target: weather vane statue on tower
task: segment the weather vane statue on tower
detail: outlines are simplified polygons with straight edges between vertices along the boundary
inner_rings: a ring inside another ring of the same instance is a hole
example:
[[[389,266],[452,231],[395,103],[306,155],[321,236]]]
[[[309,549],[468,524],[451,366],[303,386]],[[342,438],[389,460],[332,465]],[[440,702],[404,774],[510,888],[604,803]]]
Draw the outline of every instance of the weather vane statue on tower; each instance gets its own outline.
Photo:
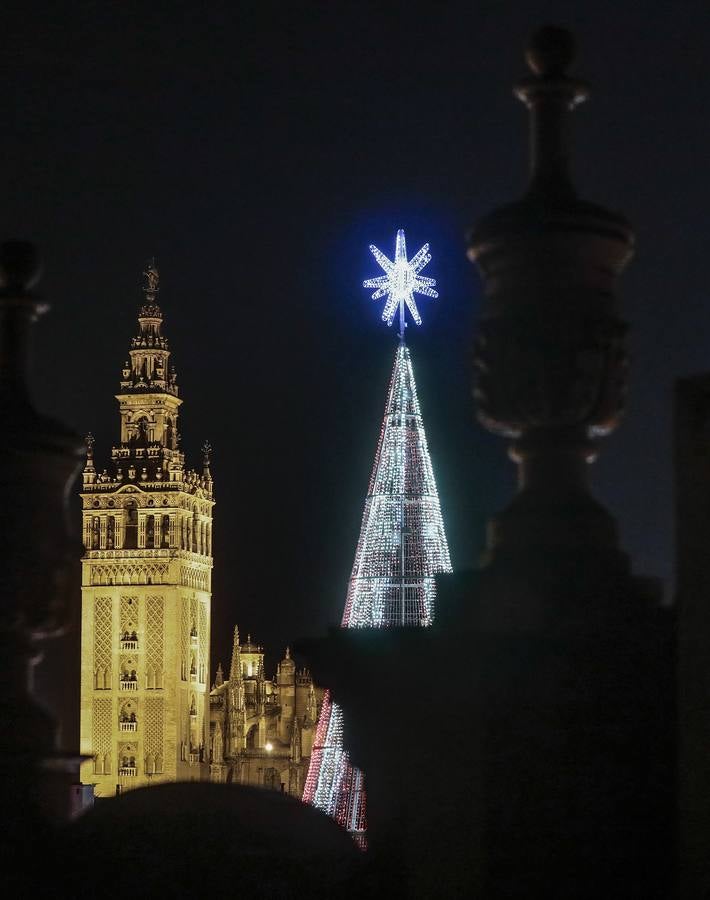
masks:
[[[159,274],[154,257],[152,257],[148,264],[145,272],[143,273],[146,279],[146,284],[143,290],[148,294],[156,294],[159,289]]]
[[[370,245],[370,251],[386,274],[365,280],[362,286],[376,289],[372,295],[372,300],[377,300],[386,295],[387,299],[382,315],[382,320],[391,325],[398,309],[399,311],[399,332],[400,340],[404,340],[404,330],[407,325],[405,318],[405,305],[417,325],[421,325],[421,318],[413,294],[418,293],[433,299],[438,298],[438,293],[434,288],[436,283],[435,279],[419,275],[421,271],[431,260],[428,243],[422,246],[411,260],[407,259],[406,241],[404,231],[400,228],[397,233],[394,262],[374,245]]]

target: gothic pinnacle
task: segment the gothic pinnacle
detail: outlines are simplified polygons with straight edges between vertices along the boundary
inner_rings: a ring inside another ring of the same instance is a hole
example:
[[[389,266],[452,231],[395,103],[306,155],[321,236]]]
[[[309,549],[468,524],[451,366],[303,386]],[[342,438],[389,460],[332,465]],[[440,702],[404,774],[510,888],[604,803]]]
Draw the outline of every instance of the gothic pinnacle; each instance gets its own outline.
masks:
[[[203,473],[206,477],[210,475],[210,465],[211,459],[212,447],[209,441],[206,439],[202,446],[203,458]]]

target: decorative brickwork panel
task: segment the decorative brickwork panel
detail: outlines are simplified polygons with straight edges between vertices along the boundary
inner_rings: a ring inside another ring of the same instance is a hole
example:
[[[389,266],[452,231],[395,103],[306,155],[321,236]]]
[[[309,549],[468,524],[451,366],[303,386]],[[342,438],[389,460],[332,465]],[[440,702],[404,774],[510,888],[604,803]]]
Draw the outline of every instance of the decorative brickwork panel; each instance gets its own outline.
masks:
[[[181,626],[180,638],[181,642],[181,675],[183,680],[188,680],[190,664],[190,648],[189,644],[190,640],[190,631],[191,627],[190,620],[190,600],[186,597],[182,597]]]
[[[158,596],[148,596],[146,600],[146,689],[161,689],[163,685],[164,651],[164,607],[163,598]]]
[[[105,698],[94,698],[93,703],[92,730],[92,744],[95,757],[94,764],[94,770],[96,774],[111,774],[112,715],[112,700],[109,696]]]
[[[149,774],[154,773],[158,774],[163,772],[164,760],[164,708],[162,698],[147,698],[145,704],[145,771]]]
[[[137,631],[138,625],[138,597],[121,596],[120,601],[120,634],[122,635],[127,632],[130,636],[131,632]]]
[[[199,641],[199,674],[200,682],[206,683],[207,679],[207,660],[208,632],[206,604],[200,600],[199,607],[198,639]]]
[[[143,563],[139,562],[133,563],[110,563],[96,563],[92,566],[91,579],[92,585],[120,585],[159,584],[166,583],[168,574],[168,564],[159,562]]]
[[[95,688],[99,690],[110,689],[111,685],[112,635],[112,601],[110,597],[96,597],[94,605],[94,666]]]
[[[186,565],[181,566],[181,580],[183,585],[192,589],[208,591],[210,582],[209,575],[209,570]]]

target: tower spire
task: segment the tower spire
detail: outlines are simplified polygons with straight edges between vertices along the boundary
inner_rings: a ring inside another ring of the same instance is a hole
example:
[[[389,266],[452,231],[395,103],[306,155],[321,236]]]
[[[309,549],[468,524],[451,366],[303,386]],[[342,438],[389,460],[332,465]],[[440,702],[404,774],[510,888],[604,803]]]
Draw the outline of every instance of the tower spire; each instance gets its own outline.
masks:
[[[235,624],[233,639],[233,648],[232,652],[229,676],[230,685],[237,682],[241,682],[242,678],[242,674],[240,652],[240,640],[238,626]]]
[[[118,396],[121,420],[121,446],[112,452],[122,481],[138,480],[150,482],[179,480],[184,470],[184,455],[179,449],[178,417],[181,401],[178,396],[177,376],[172,365],[168,340],[162,333],[163,316],[158,304],[159,274],[154,257],[145,266],[143,289],[144,297],[138,312],[138,332],[131,340],[129,356],[123,367]],[[211,479],[202,486],[209,492],[213,491]]]

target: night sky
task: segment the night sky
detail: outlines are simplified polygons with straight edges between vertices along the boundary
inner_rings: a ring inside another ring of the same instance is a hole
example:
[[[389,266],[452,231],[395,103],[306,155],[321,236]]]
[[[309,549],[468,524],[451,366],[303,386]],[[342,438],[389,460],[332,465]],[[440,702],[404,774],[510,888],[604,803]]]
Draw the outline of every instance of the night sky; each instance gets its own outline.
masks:
[[[361,281],[379,272],[367,249],[371,241],[391,253],[397,227],[405,228],[411,253],[428,240],[434,257],[425,274],[437,277],[440,300],[420,302],[424,325],[408,334],[455,569],[474,566],[482,549],[485,520],[511,496],[514,474],[503,443],[478,427],[470,398],[470,346],[482,299],[479,278],[465,256],[464,231],[492,207],[519,196],[526,184],[526,113],[511,95],[511,84],[525,73],[521,49],[532,27],[551,22],[574,28],[581,48],[574,72],[592,82],[592,99],[576,113],[575,180],[583,196],[624,212],[638,228],[638,254],[622,280],[623,312],[631,324],[632,388],[629,417],[604,448],[594,476],[597,493],[619,517],[623,542],[639,573],[661,575],[672,595],[671,387],[675,377],[710,368],[710,175],[710,16],[707,3],[497,2],[464,3],[134,3],[9,4],[1,59],[3,104],[0,236],[36,241],[46,262],[42,290],[54,309],[36,328],[35,391],[38,406],[97,438],[97,462],[102,468],[118,435],[117,383],[135,326],[145,260],[155,254],[161,273],[160,300],[181,388],[183,447],[195,466],[205,437],[213,444],[216,491],[213,597],[213,664],[227,660],[234,621],[278,656],[285,644],[340,620],[396,342]]]

